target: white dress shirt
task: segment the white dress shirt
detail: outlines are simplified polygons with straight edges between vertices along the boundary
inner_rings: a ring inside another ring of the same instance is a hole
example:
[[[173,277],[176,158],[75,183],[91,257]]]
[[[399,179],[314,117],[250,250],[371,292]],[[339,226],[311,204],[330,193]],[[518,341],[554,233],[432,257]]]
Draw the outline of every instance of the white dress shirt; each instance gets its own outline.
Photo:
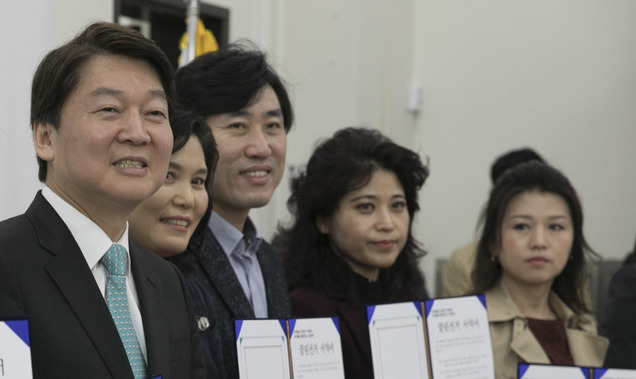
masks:
[[[103,256],[114,243],[122,245],[126,250],[128,257],[126,280],[127,294],[131,318],[144,358],[147,362],[145,338],[142,319],[138,302],[137,293],[131,270],[128,236],[128,222],[122,235],[118,241],[111,241],[107,234],[95,223],[64,200],[48,187],[43,187],[42,194],[58,214],[68,228],[79,247],[91,271],[102,294],[105,298],[107,275],[106,267],[99,262]]]

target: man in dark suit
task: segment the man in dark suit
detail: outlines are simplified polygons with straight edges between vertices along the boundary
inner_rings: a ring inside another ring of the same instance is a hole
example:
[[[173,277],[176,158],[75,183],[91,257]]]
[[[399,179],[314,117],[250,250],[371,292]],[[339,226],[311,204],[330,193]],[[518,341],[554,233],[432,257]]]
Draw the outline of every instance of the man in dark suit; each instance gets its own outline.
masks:
[[[149,251],[128,241],[127,217],[135,207],[159,188],[165,179],[172,146],[172,135],[168,119],[174,100],[172,68],[164,53],[151,41],[131,29],[108,23],[92,24],[71,41],[49,53],[39,65],[33,80],[31,115],[34,143],[39,165],[39,178],[47,185],[36,196],[26,213],[0,223],[0,317],[29,317],[34,378],[133,378],[156,377],[181,379],[206,377],[194,316],[186,300],[187,292],[182,275],[176,268]]]
[[[179,70],[176,75],[177,98],[179,102],[192,107],[205,117],[217,143],[219,155],[214,177],[209,189],[213,204],[213,211],[200,250],[174,259],[189,280],[194,280],[205,295],[206,304],[196,308],[209,310],[207,317],[211,318],[221,337],[226,370],[231,378],[238,378],[238,371],[233,319],[266,318],[285,318],[290,316],[290,308],[284,273],[278,253],[260,237],[248,215],[250,210],[267,204],[283,175],[286,151],[286,136],[292,124],[293,114],[290,101],[282,81],[268,64],[263,53],[236,44],[226,49],[203,55]]]

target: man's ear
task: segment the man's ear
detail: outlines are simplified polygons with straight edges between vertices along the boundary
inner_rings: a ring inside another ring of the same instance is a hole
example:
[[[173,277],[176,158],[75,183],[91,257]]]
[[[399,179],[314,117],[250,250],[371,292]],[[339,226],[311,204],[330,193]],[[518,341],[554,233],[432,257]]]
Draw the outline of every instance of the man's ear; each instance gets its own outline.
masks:
[[[329,226],[327,221],[322,217],[316,217],[315,220],[316,225],[319,230],[322,234],[329,234]]]
[[[37,156],[41,159],[45,161],[54,161],[54,151],[53,146],[52,134],[56,132],[53,126],[48,123],[38,121],[34,123],[33,130],[33,137],[34,145],[36,152]]]

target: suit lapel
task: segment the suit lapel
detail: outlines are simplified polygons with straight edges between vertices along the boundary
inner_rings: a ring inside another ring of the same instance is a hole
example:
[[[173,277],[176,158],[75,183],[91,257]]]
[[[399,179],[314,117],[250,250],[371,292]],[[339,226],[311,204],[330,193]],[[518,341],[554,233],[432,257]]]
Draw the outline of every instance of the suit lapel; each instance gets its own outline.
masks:
[[[547,364],[551,363],[547,355],[534,335],[528,327],[527,327],[517,335],[513,335],[510,345],[511,349],[525,362],[542,363]]]
[[[39,192],[26,214],[32,221],[37,232],[40,245],[55,256],[45,268],[72,309],[114,378],[133,378],[125,351],[105,301],[85,260],[77,244],[66,226],[42,195]]]
[[[257,256],[263,277],[265,285],[268,307],[268,311],[269,317],[282,318],[290,317],[290,308],[289,301],[285,279],[280,260],[276,255],[277,253],[267,242],[263,240],[259,249],[257,252]]]
[[[207,227],[204,234],[204,239],[202,248],[197,250],[195,254],[202,264],[201,265],[210,283],[214,286],[232,314],[233,317],[241,319],[254,318],[254,313],[247,299],[226,254],[210,230]]]
[[[603,365],[608,346],[608,341],[603,337],[580,330],[566,328],[566,334],[571,354],[575,365],[584,366],[596,366],[600,367]]]
[[[159,285],[160,281],[154,276],[152,270],[144,269],[149,267],[149,263],[145,259],[139,247],[131,241],[130,243],[131,268],[135,282],[141,314],[143,319],[148,365],[147,370],[148,376],[165,375],[169,370],[170,358],[168,349],[169,345],[168,336],[166,332],[168,325],[165,316],[165,305],[161,301],[163,298]]]
[[[523,320],[524,316],[519,311],[516,306],[502,280],[486,292],[486,302],[488,306],[488,318],[490,323],[511,323],[511,334],[510,349],[521,358],[525,362],[543,363],[550,364],[549,358],[527,325],[527,321]]]

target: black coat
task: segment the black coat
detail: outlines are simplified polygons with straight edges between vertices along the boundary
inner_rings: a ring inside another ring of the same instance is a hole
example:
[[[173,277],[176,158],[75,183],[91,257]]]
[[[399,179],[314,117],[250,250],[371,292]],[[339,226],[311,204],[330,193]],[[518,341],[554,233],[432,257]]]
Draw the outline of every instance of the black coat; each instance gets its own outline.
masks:
[[[226,254],[209,228],[206,228],[201,247],[198,251],[177,256],[171,259],[182,271],[188,281],[194,281],[197,287],[207,295],[196,297],[195,301],[204,301],[205,305],[195,303],[195,308],[207,309],[209,314],[196,316],[206,316],[210,321],[212,326],[216,327],[221,340],[226,373],[230,379],[238,378],[238,366],[234,328],[234,319],[250,319],[255,318],[253,310],[238,280]],[[278,253],[266,242],[262,240],[257,256],[265,284],[269,318],[283,319],[290,317],[290,305],[283,267]],[[215,340],[213,333],[209,333],[208,344],[211,350]]]
[[[66,225],[42,195],[38,193],[26,213],[0,223],[0,317],[28,317],[30,322],[31,351],[35,378],[50,378],[81,379],[85,378],[132,379],[133,375],[122,343],[104,298],[80,249]],[[144,328],[148,361],[147,376],[161,376],[165,379],[205,378],[205,371],[194,316],[186,299],[188,293],[182,275],[175,267],[151,252],[130,242],[131,268],[135,281]]]
[[[605,360],[604,366],[614,368],[636,369],[636,324],[633,319],[636,314],[636,266],[630,265],[622,268],[613,275],[609,285],[608,295],[603,312],[599,333],[610,340],[609,348]]]

